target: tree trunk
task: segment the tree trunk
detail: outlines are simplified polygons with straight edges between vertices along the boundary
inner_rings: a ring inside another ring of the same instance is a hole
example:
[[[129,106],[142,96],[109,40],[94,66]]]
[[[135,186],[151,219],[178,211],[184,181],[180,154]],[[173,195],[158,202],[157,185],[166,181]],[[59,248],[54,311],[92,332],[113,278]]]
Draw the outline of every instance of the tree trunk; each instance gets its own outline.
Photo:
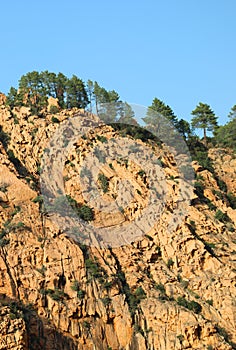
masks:
[[[206,128],[204,128],[204,144],[207,148],[207,141]]]

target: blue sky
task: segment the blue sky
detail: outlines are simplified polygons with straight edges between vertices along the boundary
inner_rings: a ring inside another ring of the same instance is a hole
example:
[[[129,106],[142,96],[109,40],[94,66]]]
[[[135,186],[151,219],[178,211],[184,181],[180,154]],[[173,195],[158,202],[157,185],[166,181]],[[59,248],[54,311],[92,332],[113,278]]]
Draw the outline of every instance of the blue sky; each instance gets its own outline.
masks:
[[[235,20],[236,0],[157,0],[135,1],[131,0],[109,1],[52,0],[46,1],[12,0],[1,3],[1,17],[0,26],[1,40],[0,91],[7,92],[11,86],[17,86],[20,76],[32,70],[62,72],[68,76],[75,74],[85,81],[88,79],[95,80],[107,89],[115,89],[124,101],[149,106],[155,96],[171,106],[178,117],[190,120],[191,112],[200,101],[209,104],[219,118],[220,124],[227,122],[227,116],[231,108],[236,102],[236,48],[235,44],[236,32]]]

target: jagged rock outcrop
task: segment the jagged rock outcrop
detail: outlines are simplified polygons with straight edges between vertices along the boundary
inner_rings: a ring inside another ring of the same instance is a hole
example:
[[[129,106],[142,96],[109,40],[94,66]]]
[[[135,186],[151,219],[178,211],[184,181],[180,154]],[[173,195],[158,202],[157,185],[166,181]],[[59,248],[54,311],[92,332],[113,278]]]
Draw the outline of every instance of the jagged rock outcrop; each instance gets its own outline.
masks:
[[[23,350],[28,348],[28,344],[27,333],[26,325],[22,317],[16,318],[16,315],[12,313],[10,309],[6,305],[5,307],[1,307],[0,312],[0,349]]]
[[[64,121],[76,114],[83,118],[87,113],[78,110],[62,111],[56,114],[56,121],[49,112],[44,118],[31,115],[30,110],[24,107],[11,110],[3,104],[0,111],[1,138],[0,151],[0,275],[0,293],[5,301],[0,311],[0,349],[45,349],[124,350],[217,349],[235,349],[236,307],[235,301],[236,293],[236,231],[236,210],[231,207],[214,174],[192,162],[197,175],[195,192],[189,184],[183,182],[172,156],[166,147],[135,141],[143,149],[150,148],[162,165],[161,172],[164,182],[159,181],[158,191],[165,194],[165,204],[157,221],[147,230],[145,235],[129,244],[104,248],[86,246],[86,238],[77,240],[77,232],[64,232],[59,221],[52,220],[42,201],[39,184],[41,159],[51,137]],[[118,226],[132,223],[143,214],[150,204],[151,189],[150,176],[153,167],[148,165],[144,169],[125,155],[103,165],[99,170],[100,177],[94,180],[98,198],[85,200],[85,191],[80,181],[81,171],[87,159],[89,166],[93,166],[90,154],[97,147],[104,152],[109,142],[120,139],[120,135],[110,127],[106,126],[93,130],[75,144],[68,154],[63,173],[63,178],[66,194],[82,206],[93,204],[94,228],[106,227],[110,230]],[[215,173],[228,185],[228,191],[236,193],[236,178],[233,153],[224,154],[222,160],[215,156],[220,150],[211,150],[209,154],[215,165]],[[110,205],[115,200],[119,203],[128,203],[125,207],[114,213],[103,213],[97,208],[100,200]],[[184,197],[183,190],[192,202],[187,208],[180,207],[177,215],[173,216]],[[127,147],[135,144],[131,137],[127,137]],[[170,227],[173,217],[177,220],[176,224]],[[16,302],[12,317],[12,301]]]

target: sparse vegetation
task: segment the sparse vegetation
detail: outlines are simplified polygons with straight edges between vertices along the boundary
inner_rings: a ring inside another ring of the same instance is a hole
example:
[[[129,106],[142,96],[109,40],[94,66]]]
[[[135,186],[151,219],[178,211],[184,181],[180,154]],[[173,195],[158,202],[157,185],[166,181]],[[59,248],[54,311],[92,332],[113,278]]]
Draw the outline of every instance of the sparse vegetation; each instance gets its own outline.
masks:
[[[99,183],[104,193],[107,193],[109,189],[109,181],[107,177],[102,173],[99,173],[98,178]]]
[[[174,264],[174,262],[172,258],[169,258],[167,262],[167,267],[169,268],[173,266]]]
[[[231,221],[229,217],[226,213],[224,213],[219,209],[216,211],[215,218],[216,219],[223,223],[226,223]]]
[[[106,137],[102,135],[97,135],[97,140],[103,143],[107,143],[108,142],[107,137]]]
[[[197,314],[201,312],[202,308],[201,305],[193,300],[192,301],[188,301],[188,300],[184,298],[186,297],[178,297],[177,300],[177,304],[186,308],[192,311]]]
[[[37,271],[44,276],[45,276],[45,273],[47,269],[43,264],[41,268],[37,268]]]
[[[83,321],[83,326],[86,330],[90,330],[91,326],[89,322],[87,321]]]
[[[47,295],[53,299],[55,301],[59,302],[63,302],[65,301],[63,300],[68,298],[68,296],[63,290],[56,288],[54,290],[52,289],[41,289],[40,292],[43,295]]]
[[[100,299],[98,304],[105,306],[107,313],[107,323],[112,327],[115,305],[116,294],[123,297],[123,301],[131,315],[134,332],[143,335],[146,345],[151,346],[147,337],[149,320],[142,316],[142,306],[149,302],[145,298],[151,296],[159,307],[161,302],[169,303],[174,300],[174,307],[178,305],[198,314],[202,311],[201,302],[208,314],[213,311],[213,299],[204,299],[203,283],[201,286],[199,275],[190,276],[190,267],[188,272],[183,264],[191,264],[191,269],[201,269],[203,259],[209,258],[208,252],[218,260],[211,258],[211,261],[222,262],[220,266],[224,267],[224,258],[236,254],[232,241],[233,234],[235,230],[231,208],[236,210],[236,197],[221,179],[217,177],[218,171],[214,173],[214,161],[210,159],[212,153],[208,152],[208,148],[215,144],[230,145],[235,149],[235,140],[226,140],[225,135],[234,136],[228,127],[216,129],[213,137],[206,138],[207,126],[202,120],[193,120],[193,125],[204,129],[204,143],[189,129],[189,123],[179,122],[170,107],[155,98],[153,104],[157,109],[163,107],[167,118],[175,124],[188,144],[193,160],[197,160],[200,165],[195,183],[195,193],[198,198],[194,198],[192,202],[194,206],[186,215],[181,225],[177,222],[178,226],[171,244],[176,244],[175,253],[166,257],[165,245],[166,239],[161,237],[165,235],[163,224],[159,229],[157,224],[150,235],[146,234],[144,240],[132,243],[131,250],[127,249],[127,257],[125,249],[116,257],[116,249],[107,247],[100,255],[100,250],[91,249],[84,244],[78,243],[76,252],[81,255],[79,259],[81,263],[73,262],[74,251],[71,255],[70,245],[72,240],[69,240],[73,235],[84,239],[83,243],[87,244],[86,235],[81,228],[69,228],[65,236],[64,231],[52,230],[50,237],[46,236],[47,226],[50,216],[41,215],[43,206],[43,196],[39,194],[31,202],[39,204],[21,203],[22,207],[12,204],[11,197],[12,182],[10,180],[11,187],[6,183],[2,183],[0,187],[1,195],[1,216],[3,221],[7,218],[0,231],[0,253],[2,261],[6,265],[3,270],[3,276],[12,270],[13,276],[12,289],[16,289],[15,296],[19,290],[20,296],[24,296],[24,287],[21,280],[21,266],[20,259],[26,259],[26,257],[18,253],[25,243],[27,248],[27,238],[31,243],[31,235],[35,240],[35,249],[42,253],[39,242],[46,242],[51,244],[61,238],[68,246],[68,255],[60,252],[46,260],[45,256],[34,261],[33,254],[29,253],[29,264],[32,264],[36,277],[38,277],[42,303],[45,307],[45,315],[48,311],[48,319],[54,319],[53,310],[48,310],[53,300],[59,303],[64,303],[67,299],[71,299],[68,305],[59,304],[58,307],[64,316],[67,312],[66,307],[74,304],[73,316],[70,308],[68,313],[80,326],[78,334],[86,334],[96,322],[98,314],[88,314],[83,318],[87,303],[86,292],[90,297],[91,287],[96,288]],[[101,120],[105,118],[106,113],[98,106],[100,102],[108,101],[113,97],[117,104],[114,109],[109,110],[110,123],[117,132],[109,131],[109,140],[112,132],[115,140],[118,134],[128,137],[134,144],[127,148],[130,156],[133,151],[139,156],[143,144],[132,139],[140,139],[148,143],[148,147],[153,151],[153,164],[156,163],[166,168],[171,164],[170,168],[177,167],[165,147],[158,154],[156,144],[162,145],[160,141],[147,130],[138,126],[113,123],[125,116],[118,109],[122,104],[116,91],[108,91],[92,82],[90,88],[74,75],[70,80],[61,74],[50,76],[48,71],[35,74],[27,74],[20,80],[19,89],[11,90],[7,99],[10,123],[17,130],[22,130],[22,122],[20,118],[20,114],[14,115],[10,109],[24,105],[30,107],[32,113],[45,118],[44,124],[54,129],[51,123],[59,123],[63,119],[83,112],[77,113],[75,109],[68,112],[62,111],[60,115],[53,116],[48,114],[47,98],[52,95],[59,100],[59,107],[51,106],[50,113],[55,114],[65,108],[96,108]],[[103,163],[109,166],[113,170],[122,170],[121,179],[125,172],[134,170],[135,174],[130,174],[139,182],[145,182],[148,174],[156,170],[144,166],[144,169],[137,168],[132,162],[132,158],[126,155],[123,159],[121,154],[117,154],[117,162],[107,157],[106,153],[99,150],[108,148],[108,139],[105,135],[97,135],[95,129],[86,135],[78,143],[84,147],[76,146],[76,153],[72,155],[66,163],[66,170],[70,174],[63,178],[67,182],[66,189],[73,185],[73,175],[82,163],[85,146],[89,151],[94,150],[94,155]],[[5,124],[0,129],[0,141],[6,150],[7,156],[3,150],[3,157],[8,157],[10,161],[15,167],[18,180],[24,182],[24,186],[33,186],[39,193],[39,187],[40,159],[34,159],[32,167],[28,166],[29,162],[29,155],[24,159],[24,142],[22,142],[22,151],[18,152],[16,144],[5,131]],[[86,200],[82,201],[80,192],[72,188],[71,195],[64,195],[62,190],[58,191],[58,197],[54,203],[54,207],[66,220],[66,215],[72,212],[71,207],[82,220],[89,222],[94,220],[95,211]],[[36,145],[34,155],[41,152],[46,143],[42,143],[39,150],[37,144],[42,128],[36,117],[31,115],[27,112],[28,117],[24,117],[24,122],[34,121],[34,125],[30,124],[27,136],[33,146]],[[145,190],[128,177],[133,187],[135,200],[143,200],[138,196],[143,196],[155,185],[156,196],[162,199],[163,187],[150,181],[150,186]],[[101,167],[97,180],[98,186],[104,194],[111,192],[113,180],[106,176],[107,172]],[[58,281],[56,275],[50,273],[51,261],[62,268],[66,282],[70,281],[66,288],[71,288],[70,297],[64,291],[64,282]],[[176,191],[173,197],[173,206],[169,206],[169,196],[164,214],[171,215],[169,208],[174,209],[181,196],[177,198],[177,192],[181,186],[176,186],[174,182],[167,181],[169,187]],[[22,309],[16,304],[12,303],[10,309],[10,315],[11,319],[23,317]],[[14,271],[10,255],[16,245],[17,257],[19,261],[19,270]],[[184,347],[185,330],[182,329],[183,334],[176,333],[176,347]],[[230,338],[227,332],[228,328],[226,323],[226,330],[217,326],[218,333],[230,344]],[[208,281],[213,289],[219,287],[219,277],[212,272],[213,277]],[[91,171],[83,167],[80,175],[88,177],[91,186],[93,178]],[[29,217],[35,219],[35,232],[30,232],[31,226],[27,227]],[[175,180],[178,176],[168,175],[175,173],[162,168],[168,179]],[[211,112],[210,128],[213,129],[216,125],[215,116]],[[65,147],[73,142],[68,134],[63,140]],[[128,220],[130,207],[124,208],[119,208]],[[49,84],[45,91],[41,88],[46,83],[47,77],[56,84]],[[73,269],[85,267],[86,273],[78,274]],[[225,157],[226,151],[219,152],[221,160],[229,159],[229,156]],[[59,288],[47,289],[49,281]],[[132,113],[129,109],[129,122],[135,122]],[[125,205],[126,198],[124,195],[124,204],[118,195],[118,205]],[[151,114],[147,112],[146,121],[151,122]],[[205,341],[203,345],[209,350],[213,349],[212,345],[206,345]],[[42,219],[42,226],[36,216],[40,207],[39,219]],[[81,279],[72,281],[74,275],[81,276]],[[181,191],[190,194],[190,183],[188,188]],[[175,300],[173,296],[175,293],[183,294]],[[104,343],[100,346],[107,347],[107,341],[104,334]],[[38,171],[33,180],[33,174],[38,164]],[[132,347],[136,346],[136,337],[132,341]],[[189,254],[188,259],[183,257],[187,250]],[[37,84],[29,90],[32,81]],[[196,222],[189,220],[190,215],[195,218]],[[70,272],[67,267],[70,263],[73,268]],[[78,158],[82,162],[78,166],[76,163]],[[45,266],[37,263],[44,260]],[[117,199],[117,194],[112,193],[113,198]],[[49,152],[49,148],[45,148],[43,152]],[[182,168],[184,172],[188,172],[188,168]],[[163,260],[159,258],[162,250]],[[212,188],[217,180],[216,189]],[[160,267],[163,272],[158,275]],[[199,114],[196,108],[194,115]],[[121,255],[125,260],[120,262]],[[40,86],[38,77],[42,79]],[[236,126],[234,118],[234,122],[230,126]],[[210,339],[209,343],[213,343],[214,339]],[[199,291],[196,286],[199,281]],[[216,303],[214,309],[218,312]],[[191,170],[187,176],[191,177]],[[133,279],[131,273],[136,274]],[[173,272],[179,273],[177,277]],[[18,203],[17,198],[13,203]],[[23,215],[28,215],[27,220]],[[185,215],[184,209],[180,208]],[[15,108],[17,114],[19,109]],[[85,117],[90,114],[86,112]],[[219,222],[225,224],[220,226]],[[217,336],[215,331],[213,337]],[[162,158],[157,160],[157,156]],[[50,200],[54,196],[49,196]],[[35,213],[31,215],[33,209]],[[196,215],[192,215],[195,210]],[[202,316],[206,316],[205,311]]]
[[[60,120],[56,117],[53,116],[51,119],[52,123],[60,123]]]
[[[106,306],[110,305],[111,301],[112,301],[110,297],[107,296],[101,299],[101,300],[104,305],[105,306]]]
[[[135,291],[135,293],[134,293],[136,297],[139,301],[146,298],[146,294],[142,287],[138,287]]]
[[[0,186],[0,191],[4,193],[6,193],[9,186],[9,185],[5,183]]]
[[[85,266],[88,274],[89,280],[92,278],[97,278],[99,282],[103,285],[105,283],[107,275],[104,269],[99,265],[98,261],[95,260],[90,258],[87,258],[85,261]]]
[[[78,214],[81,219],[85,221],[90,221],[94,220],[94,214],[92,208],[90,208],[90,207],[86,205],[81,205],[83,206],[80,206],[78,210]]]
[[[165,286],[161,283],[157,284],[156,285],[155,283],[154,288],[164,294],[166,293],[165,288]]]
[[[183,339],[184,341],[184,336],[181,334],[179,335],[177,335],[177,337],[179,340],[182,345]]]
[[[77,292],[77,296],[79,299],[83,299],[84,298],[86,293],[85,292],[85,291],[80,288],[80,285],[78,281],[76,280],[72,282],[71,288],[72,290]]]
[[[229,192],[226,196],[230,206],[233,208],[231,209],[236,209],[236,196],[231,192]]]
[[[138,171],[138,175],[142,177],[143,178],[146,174],[146,172],[145,171],[141,169],[141,170]]]

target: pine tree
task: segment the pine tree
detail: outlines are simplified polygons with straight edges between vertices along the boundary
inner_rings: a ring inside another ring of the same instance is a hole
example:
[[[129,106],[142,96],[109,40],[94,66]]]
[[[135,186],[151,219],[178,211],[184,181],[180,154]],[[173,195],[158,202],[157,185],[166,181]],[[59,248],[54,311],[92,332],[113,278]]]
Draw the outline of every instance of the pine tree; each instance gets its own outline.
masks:
[[[19,98],[22,102],[25,105],[30,107],[32,112],[36,114],[40,113],[42,109],[46,107],[47,103],[47,91],[44,84],[43,83],[42,78],[39,72],[34,71],[28,73],[20,78],[19,85]]]
[[[11,109],[16,106],[19,106],[23,104],[17,91],[18,90],[13,87],[11,87],[7,96],[6,103]]]
[[[119,113],[120,104],[121,102],[119,98],[119,94],[114,90],[108,91],[105,88],[101,87],[95,80],[94,87],[94,92],[96,108],[96,112],[102,120],[106,122],[107,123],[114,123]]]
[[[229,113],[228,117],[232,120],[236,118],[236,105],[234,105],[231,109],[230,113]]]
[[[157,118],[158,120],[161,116],[163,121],[164,120],[163,117],[167,119],[167,120],[171,122],[175,125],[177,122],[177,118],[174,113],[172,109],[162,101],[160,99],[156,98],[154,98],[151,106],[148,107],[147,114],[143,119],[146,123],[148,125],[156,126]]]
[[[90,108],[89,106],[89,109],[91,113],[93,109],[94,91],[94,84],[92,80],[88,80],[86,85],[87,89],[87,93],[89,101]]]
[[[66,88],[66,104],[67,108],[71,108],[75,107],[80,108],[85,108],[88,104],[88,98],[85,86],[82,80],[77,77],[78,76],[73,75],[72,78],[67,81]]]
[[[216,129],[217,125],[217,118],[212,110],[208,104],[205,104],[200,102],[195,109],[195,110],[192,111],[192,115],[194,116],[191,121],[191,122],[193,128],[198,128],[203,129],[204,135],[204,141],[205,147],[207,144],[207,131],[213,131]]]
[[[185,138],[183,139],[187,139],[191,134],[191,129],[190,125],[186,120],[182,119],[180,119],[176,124],[176,128],[180,134]]]
[[[52,96],[50,97],[56,98],[56,74],[48,71],[47,70],[40,73],[40,78],[41,82],[45,89],[47,94],[47,96]]]
[[[62,73],[60,71],[56,77],[56,85],[55,83],[56,89],[56,97],[58,100],[59,105],[61,108],[65,108],[65,99],[66,87],[68,80],[68,78]]]
[[[120,123],[132,125],[136,125],[138,124],[136,120],[135,119],[135,114],[131,106],[126,102],[121,102],[119,108],[119,117],[118,122]]]
[[[171,108],[162,101],[156,98],[154,98],[151,106],[148,107],[145,118],[142,118],[146,125],[146,129],[153,133],[163,141],[165,142],[167,137],[169,138],[169,141],[175,138],[175,134],[176,134],[175,130],[173,126],[177,124],[177,118]]]

